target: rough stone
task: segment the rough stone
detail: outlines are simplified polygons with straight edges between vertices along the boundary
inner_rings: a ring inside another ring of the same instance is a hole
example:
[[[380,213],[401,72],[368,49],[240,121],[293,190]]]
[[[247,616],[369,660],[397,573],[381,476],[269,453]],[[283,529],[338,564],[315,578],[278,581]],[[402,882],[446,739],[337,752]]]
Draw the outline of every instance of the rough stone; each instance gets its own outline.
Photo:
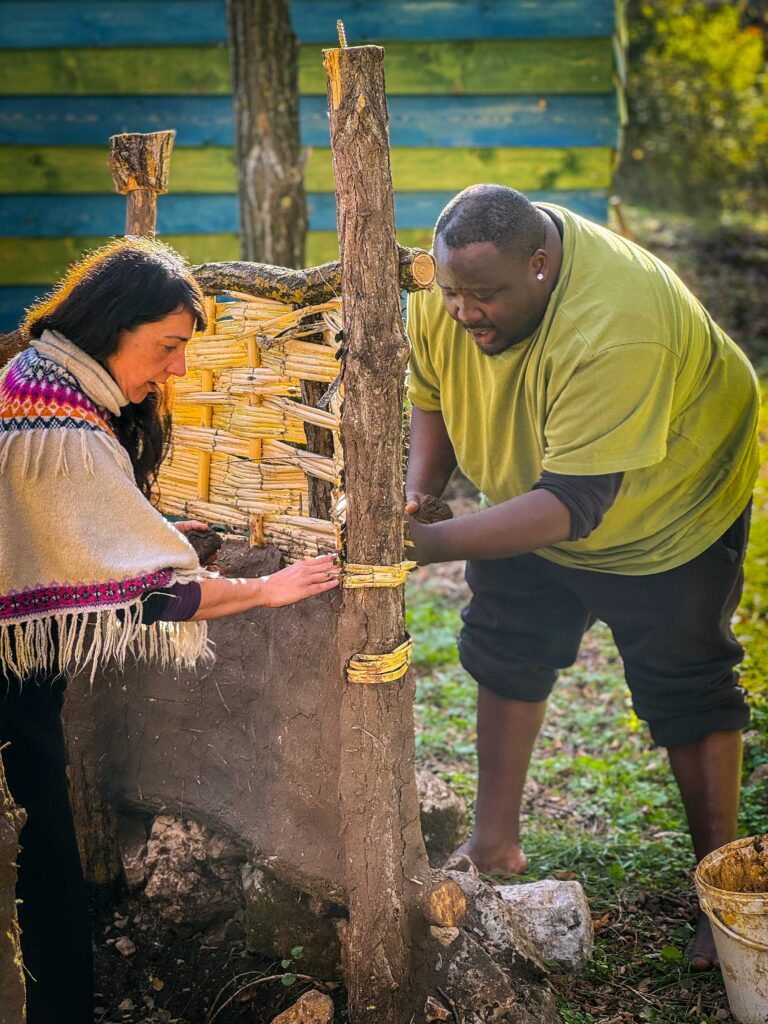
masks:
[[[441,945],[446,948],[450,946],[459,936],[460,933],[458,927],[443,927],[432,925],[429,928],[430,935]]]
[[[438,776],[426,769],[418,769],[416,773],[422,831],[430,862],[435,867],[442,866],[448,857],[465,838],[467,831],[467,809],[464,800],[457,794]]]
[[[329,996],[316,990],[312,990],[303,994],[296,1003],[273,1019],[272,1024],[332,1024],[334,1011],[333,1003]]]
[[[340,916],[344,912],[340,906],[318,899],[280,881],[258,867],[246,863],[242,871],[245,906],[243,917],[247,948],[251,951],[283,959],[291,958],[291,949],[302,946],[301,971],[324,978],[341,977],[341,949],[337,927],[341,923]]]
[[[198,928],[206,928],[233,915],[242,905],[241,867],[245,858],[242,850],[228,840],[211,832],[194,821],[183,821],[163,815],[154,820],[148,842],[145,863],[147,875],[145,894],[159,915],[175,924]]]
[[[431,994],[427,999],[424,1010],[426,1022],[443,1021],[449,1021],[452,1015],[451,1011],[437,1001]]]
[[[577,971],[591,958],[594,942],[594,930],[589,905],[582,887],[578,882],[546,879],[535,883],[495,887],[501,897],[511,909],[519,927],[524,931],[542,959],[557,964],[563,971]]]
[[[132,955],[136,952],[136,946],[130,938],[123,936],[115,941],[114,946],[124,957],[128,957]]]

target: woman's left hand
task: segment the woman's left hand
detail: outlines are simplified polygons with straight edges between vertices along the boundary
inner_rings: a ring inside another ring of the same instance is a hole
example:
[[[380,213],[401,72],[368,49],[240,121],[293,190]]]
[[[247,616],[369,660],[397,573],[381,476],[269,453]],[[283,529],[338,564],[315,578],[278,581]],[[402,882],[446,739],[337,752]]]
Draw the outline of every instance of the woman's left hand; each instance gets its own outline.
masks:
[[[208,524],[200,521],[192,520],[188,521],[179,521],[172,524],[176,529],[183,533],[186,533],[193,530],[208,530]]]

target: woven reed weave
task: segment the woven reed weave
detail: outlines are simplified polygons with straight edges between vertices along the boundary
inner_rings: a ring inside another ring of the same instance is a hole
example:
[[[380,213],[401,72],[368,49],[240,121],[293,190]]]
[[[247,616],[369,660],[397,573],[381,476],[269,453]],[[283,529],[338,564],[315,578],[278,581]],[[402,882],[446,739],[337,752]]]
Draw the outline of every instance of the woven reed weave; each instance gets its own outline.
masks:
[[[302,403],[302,380],[332,384],[341,370],[336,355],[341,324],[340,300],[298,309],[273,301],[236,292],[206,300],[207,330],[192,337],[187,347],[187,375],[170,383],[165,392],[173,423],[171,453],[162,466],[158,481],[158,507],[167,514],[199,519],[248,535],[252,544],[275,543],[289,561],[341,549],[344,503],[341,487],[343,464],[339,435],[341,393],[338,389],[324,410]],[[331,521],[309,517],[308,475],[332,484],[334,497]],[[333,438],[333,459],[306,450],[305,423],[329,430]]]

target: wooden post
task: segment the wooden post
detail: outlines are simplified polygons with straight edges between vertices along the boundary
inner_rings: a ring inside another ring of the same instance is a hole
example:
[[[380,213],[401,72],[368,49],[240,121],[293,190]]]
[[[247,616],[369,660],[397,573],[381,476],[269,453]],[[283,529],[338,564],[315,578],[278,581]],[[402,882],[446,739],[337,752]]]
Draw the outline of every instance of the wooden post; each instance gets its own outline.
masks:
[[[19,940],[19,931],[16,906],[17,857],[20,849],[18,839],[26,818],[25,812],[15,804],[7,786],[0,753],[0,1024],[20,1024],[24,1020],[25,988]]]
[[[402,417],[404,378],[409,349],[401,317],[382,48],[368,46],[325,51],[341,257],[344,336],[347,349],[343,372],[344,398],[341,421],[347,503],[346,559],[357,564],[392,565],[403,561]],[[342,939],[351,1021],[381,1024],[419,1019],[425,996],[416,992],[417,974],[412,968],[418,896],[429,873],[421,832],[414,771],[413,684],[409,676],[396,682],[370,686],[344,681],[341,714],[340,793],[350,919]],[[404,604],[402,588],[345,590],[338,631],[343,665],[356,653],[388,653],[400,645],[404,637]]]
[[[174,130],[148,134],[122,134],[111,137],[110,167],[116,191],[127,196],[125,235],[155,238],[157,195],[166,193],[171,149],[175,136]]]
[[[299,135],[298,45],[291,28],[289,0],[227,0],[233,91],[234,118],[238,159],[240,224],[242,257],[247,259],[298,267],[302,265],[307,221],[306,199],[303,187],[303,166]]]
[[[342,270],[340,261],[334,261],[311,268],[298,270],[252,262],[225,262],[202,264],[192,268],[193,275],[205,294],[218,294],[227,290],[240,291],[294,305],[304,306],[322,303],[337,297],[341,292]],[[397,245],[400,288],[409,291],[430,289],[435,279],[435,263],[431,254],[422,249],[405,247]]]

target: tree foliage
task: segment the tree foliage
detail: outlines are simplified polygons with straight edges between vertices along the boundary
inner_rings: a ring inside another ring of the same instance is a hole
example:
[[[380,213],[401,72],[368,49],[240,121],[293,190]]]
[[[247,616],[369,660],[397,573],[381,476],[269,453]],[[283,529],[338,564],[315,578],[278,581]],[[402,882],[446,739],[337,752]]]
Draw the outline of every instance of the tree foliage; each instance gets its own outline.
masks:
[[[630,119],[621,185],[628,199],[689,212],[723,209],[753,209],[768,196],[768,77],[766,70],[766,16],[764,4],[716,0],[667,0],[663,3],[629,0],[627,11],[630,34],[628,93]]]

